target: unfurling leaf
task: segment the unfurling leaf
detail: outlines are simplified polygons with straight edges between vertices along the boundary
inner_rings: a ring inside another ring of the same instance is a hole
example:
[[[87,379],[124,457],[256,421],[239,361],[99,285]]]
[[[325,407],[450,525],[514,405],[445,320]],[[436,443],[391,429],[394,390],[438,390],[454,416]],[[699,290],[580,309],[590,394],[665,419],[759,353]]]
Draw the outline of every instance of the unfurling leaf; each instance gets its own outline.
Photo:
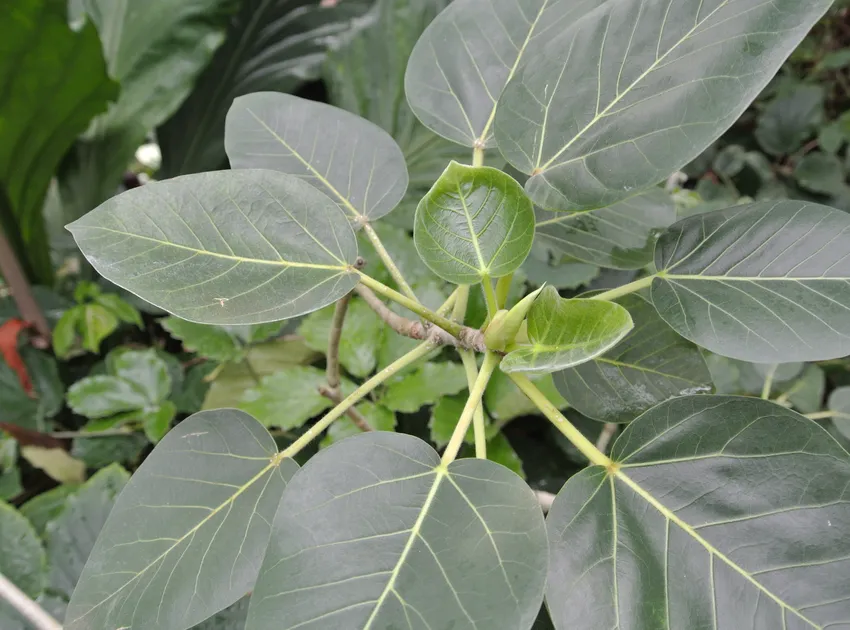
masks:
[[[822,428],[798,414],[767,401],[735,397],[693,396],[667,401],[644,414],[627,427],[612,448],[613,471],[595,465],[568,479],[546,518],[550,540],[550,568],[547,591],[547,604],[557,629],[614,627],[626,623],[632,628],[750,628],[762,630],[840,627],[848,619],[850,582],[846,568],[850,545],[844,525],[850,518],[846,490],[850,483],[850,456]]]
[[[375,220],[387,214],[395,208],[404,196],[408,186],[408,175],[404,156],[392,137],[385,131],[367,120],[336,107],[286,94],[271,92],[260,92],[237,98],[229,110],[226,123],[225,144],[231,167],[241,169],[257,168],[274,170],[297,176],[312,184],[331,198],[352,218],[355,228],[363,224],[358,220]]]
[[[298,466],[291,460],[275,461],[277,451],[274,439],[249,415],[232,409],[198,413],[181,423],[165,437],[143,463],[119,497],[93,549],[68,608],[65,627],[70,630],[129,627],[187,629],[238,600],[253,586],[270,533],[270,525],[282,491]]]
[[[671,226],[660,238],[656,250],[656,266],[661,273],[652,281],[652,301],[661,316],[681,335],[717,354],[752,362],[767,363],[821,360],[846,356],[850,349],[850,214],[815,204],[792,201],[758,203],[690,217]]]
[[[414,241],[419,254],[430,269],[445,280],[458,284],[472,284],[480,282],[483,278],[504,276],[519,268],[530,251],[534,236],[534,215],[531,203],[518,183],[505,173],[491,167],[471,167],[452,162],[417,207],[414,232]]]
[[[520,344],[505,357],[500,366],[503,372],[553,372],[589,361],[617,344],[634,326],[628,311],[617,303],[583,299],[565,299],[560,297],[557,290],[552,287],[545,287],[531,308],[528,319],[528,332],[529,344]]]
[[[371,630],[410,627],[409,620],[417,619],[415,627],[503,630],[529,630],[539,610],[546,569],[546,540],[541,511],[532,491],[512,471],[486,460],[462,459],[445,466],[430,445],[410,435],[374,432],[353,437],[319,452],[292,481],[282,499],[275,518],[270,544],[251,600],[247,630],[280,629],[282,616],[287,627],[356,628]]]
[[[696,157],[735,121],[767,83],[803,37],[832,4],[832,0],[776,0],[767,3],[762,0],[623,0],[615,2],[586,2],[584,15],[562,28],[532,60],[517,71],[502,93],[495,116],[495,137],[502,153],[513,166],[531,176],[525,187],[533,201],[544,208],[567,210],[588,210],[609,205],[663,180]]]
[[[213,324],[249,324],[275,321],[310,312],[339,299],[358,282],[351,266],[357,261],[356,236],[341,210],[327,196],[295,177],[270,171],[238,170],[189,175],[132,189],[109,200],[68,227],[86,257],[104,277],[185,320]]]

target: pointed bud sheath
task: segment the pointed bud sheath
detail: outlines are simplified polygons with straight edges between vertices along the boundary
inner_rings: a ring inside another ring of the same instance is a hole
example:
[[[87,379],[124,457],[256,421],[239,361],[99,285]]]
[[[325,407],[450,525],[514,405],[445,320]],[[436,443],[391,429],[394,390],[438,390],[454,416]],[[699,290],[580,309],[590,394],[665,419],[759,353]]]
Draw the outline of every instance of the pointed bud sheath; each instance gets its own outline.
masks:
[[[541,287],[517,303],[510,311],[502,310],[498,311],[485,332],[484,338],[486,346],[492,350],[503,351],[508,345],[513,343],[518,334],[533,303],[543,287]]]

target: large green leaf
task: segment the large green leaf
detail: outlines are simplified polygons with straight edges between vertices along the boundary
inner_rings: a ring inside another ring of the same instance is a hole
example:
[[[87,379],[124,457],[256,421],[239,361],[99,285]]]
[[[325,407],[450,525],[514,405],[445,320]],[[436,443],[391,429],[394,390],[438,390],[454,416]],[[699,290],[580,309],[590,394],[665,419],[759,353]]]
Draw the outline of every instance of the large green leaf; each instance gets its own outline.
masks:
[[[121,182],[121,176],[149,132],[168,118],[189,94],[197,77],[209,62],[215,50],[222,44],[227,20],[235,6],[233,0],[153,0],[142,5],[132,0],[84,0],[85,9],[99,32],[110,76],[122,85],[120,95],[106,113],[97,117],[63,162],[60,180],[66,220],[75,219],[113,195]]]
[[[522,343],[506,355],[500,365],[503,372],[553,372],[578,365],[604,353],[624,338],[633,327],[632,319],[628,311],[617,303],[583,299],[563,299],[554,287],[545,287],[532,305],[527,322],[528,344]]]
[[[368,8],[368,3],[362,0],[328,3],[326,7],[314,0],[244,0],[226,32],[226,39],[196,83],[192,92],[179,109],[156,133],[162,150],[162,175],[168,177],[219,169],[226,165],[224,134],[226,114],[235,98],[249,93],[264,91],[290,92],[304,81],[317,77],[327,50],[340,46],[363,22],[358,19]]]
[[[758,203],[690,217],[672,226],[660,237],[656,250],[656,266],[661,272],[652,282],[652,300],[660,315],[681,335],[718,354],[753,362],[769,363],[831,359],[850,354],[850,216],[844,212],[814,204],[792,201]]]
[[[494,147],[493,126],[497,103],[503,89],[518,70],[531,60],[536,60],[543,45],[602,0],[456,0],[431,23],[413,49],[405,78],[405,88],[410,106],[423,123],[438,134],[469,147]]]
[[[38,278],[48,285],[53,273],[42,210],[42,205],[55,168],[76,137],[85,130],[91,118],[106,109],[107,102],[117,95],[117,86],[108,78],[97,33],[93,25],[88,24],[76,33],[67,23],[67,0],[6,0],[0,20],[0,164],[0,198],[4,190],[9,205],[8,212],[3,211],[4,202],[0,199],[0,218],[8,238],[26,247],[18,253]]]
[[[546,602],[557,629],[622,627],[651,630],[659,628],[776,630],[843,628],[850,612],[850,574],[847,570],[850,544],[845,524],[850,516],[846,490],[850,483],[850,457],[819,425],[768,401],[730,397],[695,396],[677,399],[657,406],[629,425],[613,446],[614,472],[595,465],[572,477],[558,494],[547,520],[551,552]]]
[[[604,208],[588,212],[562,213],[555,214],[541,209],[536,210],[536,234],[541,243],[556,253],[559,258],[565,256],[599,266],[622,269],[639,269],[652,262],[655,243],[660,231],[676,221],[676,208],[671,195],[660,188],[654,188]]]
[[[633,320],[635,326],[618,345],[608,352],[576,367],[558,372],[552,376],[558,389],[573,407],[586,416],[604,422],[627,422],[657,404],[677,396],[711,391],[712,378],[698,348],[675,332],[663,321],[649,302],[637,295],[628,295],[618,299],[617,303],[627,309]]]
[[[260,92],[236,98],[228,113],[225,132],[225,146],[232,168],[260,168],[280,171],[300,177],[322,190],[348,213],[356,226],[362,221],[378,219],[392,211],[403,197],[407,189],[408,177],[404,154],[389,134],[370,122],[339,108],[290,95],[270,92]]]
[[[597,2],[598,7],[562,30],[508,83],[500,99],[495,119],[496,140],[506,160],[531,177],[525,186],[534,202],[542,207],[565,210],[591,209],[609,205],[661,181],[696,157],[737,119],[830,5],[833,0],[776,0],[768,3],[761,0],[624,0],[616,2]]]
[[[14,584],[29,597],[35,598],[41,594],[46,582],[46,557],[45,552],[36,532],[27,519],[7,503],[0,501],[0,573]],[[0,599],[0,625],[6,630],[25,630],[31,626],[25,624],[15,611],[4,599]]]
[[[251,601],[247,629],[256,630],[309,627],[378,630],[393,628],[428,628],[529,630],[538,612],[545,578],[547,545],[541,512],[533,494],[520,478],[502,466],[484,460],[462,459],[443,467],[435,450],[417,438],[393,433],[375,432],[353,437],[319,452],[294,479],[283,496],[275,518],[271,541]]]
[[[275,321],[309,312],[338,300],[358,282],[351,266],[357,259],[357,247],[354,233],[341,210],[323,194],[297,178],[270,171],[242,170],[197,174],[155,183],[128,191],[108,201],[69,226],[81,250],[102,276],[185,320],[214,324],[245,324]]]
[[[511,273],[520,267],[530,251],[534,236],[534,215],[532,205],[517,182],[501,171],[488,167],[471,167],[452,162],[417,207],[414,234],[414,241],[419,254],[428,267],[443,279],[456,284],[474,284],[488,277],[500,277]]]
[[[273,438],[252,417],[233,409],[197,413],[172,430],[138,469],[118,499],[94,547],[71,600],[66,619],[66,630],[130,627],[186,629],[238,600],[252,587],[270,534],[270,524],[284,487],[298,466],[289,459],[275,464],[277,449]]]

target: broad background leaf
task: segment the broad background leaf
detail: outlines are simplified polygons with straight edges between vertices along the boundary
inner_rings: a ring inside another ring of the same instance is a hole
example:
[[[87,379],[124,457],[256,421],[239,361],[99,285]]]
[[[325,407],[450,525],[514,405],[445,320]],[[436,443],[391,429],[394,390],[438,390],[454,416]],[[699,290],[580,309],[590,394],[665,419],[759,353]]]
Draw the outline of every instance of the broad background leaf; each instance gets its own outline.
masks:
[[[294,628],[312,625],[318,627],[378,629],[409,626],[408,619],[422,627],[485,628],[496,630],[529,630],[539,610],[546,565],[546,542],[540,509],[530,489],[515,474],[492,462],[470,459],[456,460],[444,469],[436,452],[420,439],[405,435],[375,432],[354,437],[319,452],[292,481],[275,516],[274,531],[252,599],[247,628],[254,630]]]
[[[594,627],[654,628],[748,628],[757,629],[842,627],[850,610],[847,564],[850,542],[842,525],[850,516],[846,489],[850,483],[850,456],[819,425],[768,401],[744,398],[697,396],[677,399],[657,406],[633,422],[614,443],[611,456],[619,467],[614,475],[595,465],[568,480],[546,518],[552,554],[546,600],[556,628]]]
[[[0,82],[3,96],[0,100],[0,220],[7,236],[18,250],[19,258],[29,266],[29,271],[44,284],[50,284],[53,274],[42,207],[55,168],[78,134],[83,132],[92,117],[106,109],[108,101],[117,96],[118,88],[108,77],[97,33],[93,25],[87,24],[77,33],[68,26],[66,0],[6,0],[0,22]]]
[[[278,450],[272,437],[251,416],[231,409],[197,413],[172,430],[138,469],[116,503],[87,562],[68,609],[65,627],[69,630],[97,627],[126,626],[188,628],[235,602],[253,586],[269,534],[271,520],[284,487],[298,466],[289,459],[276,466],[271,462]]]
[[[604,422],[628,422],[654,405],[673,397],[711,391],[712,378],[698,348],[675,332],[663,321],[649,302],[640,296],[632,294],[615,301],[628,310],[635,326],[616,347],[586,363],[552,374],[558,389],[573,407],[586,416]]]
[[[46,556],[36,532],[27,519],[7,503],[0,501],[0,573],[12,582],[30,598],[35,598],[41,594],[46,583]],[[0,621],[4,627],[14,630],[22,629],[26,626],[16,624],[21,623],[14,609],[4,601],[0,601]]]
[[[652,262],[655,243],[659,234],[676,220],[676,209],[671,195],[662,189],[655,188],[616,203],[608,207],[588,212],[554,213],[536,208],[536,238],[560,258],[565,256],[599,266],[621,269],[639,269]]]
[[[521,344],[505,356],[500,365],[503,372],[554,372],[586,362],[615,346],[633,327],[632,319],[628,311],[615,302],[561,298],[555,287],[545,287],[531,307],[527,321],[528,345]]]
[[[501,277],[518,269],[530,251],[534,235],[534,215],[532,206],[519,184],[505,173],[489,167],[471,167],[452,162],[417,207],[414,234],[416,248],[426,265],[440,277],[456,284],[475,284],[485,277]]]
[[[260,92],[237,98],[226,115],[225,146],[232,169],[259,168],[279,171],[300,177],[321,190],[340,205],[358,227],[360,221],[378,219],[393,210],[404,196],[407,188],[408,178],[404,154],[389,134],[370,122],[339,108],[290,95],[270,92]]]
[[[339,299],[357,283],[351,266],[356,261],[357,247],[353,231],[338,206],[307,183],[290,176],[270,171],[238,170],[185,176],[136,188],[110,200],[69,226],[81,250],[102,276],[175,315],[194,322],[216,324],[245,324],[275,321],[312,311]]]
[[[729,128],[773,76],[804,36],[830,6],[833,0],[777,0],[769,3],[762,0],[626,0],[602,3],[562,30],[517,73],[502,93],[496,113],[495,134],[501,153],[518,169],[532,176],[525,186],[533,201],[542,207],[561,210],[588,209],[609,205],[660,181],[689,162]]]
[[[766,363],[819,360],[846,356],[850,351],[850,244],[850,215],[824,206],[795,201],[761,202],[690,217],[672,226],[660,237],[656,251],[656,266],[662,273],[652,281],[652,301],[659,313],[678,333],[713,352],[746,361]]]
[[[307,80],[317,78],[328,49],[341,46],[368,21],[363,16],[370,4],[362,0],[348,0],[325,7],[315,0],[243,0],[226,33],[225,43],[216,52],[211,62],[201,75],[191,93],[176,113],[157,130],[157,137],[162,149],[162,178],[220,169],[226,166],[224,135],[226,113],[236,97],[254,92],[269,91],[286,92],[291,91]]]

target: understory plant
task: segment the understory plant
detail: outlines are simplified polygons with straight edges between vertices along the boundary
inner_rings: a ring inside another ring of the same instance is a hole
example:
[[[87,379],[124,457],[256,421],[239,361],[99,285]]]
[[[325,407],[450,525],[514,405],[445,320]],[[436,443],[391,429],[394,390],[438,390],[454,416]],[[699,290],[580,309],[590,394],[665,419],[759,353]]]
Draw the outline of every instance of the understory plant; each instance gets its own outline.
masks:
[[[423,266],[456,288],[441,305],[429,306],[393,259],[373,224],[397,208],[409,189],[405,155],[387,132],[347,111],[280,93],[262,92],[237,97],[227,115],[224,139],[231,170],[186,175],[136,188],[107,201],[68,227],[82,251],[101,275],[184,321],[228,327],[287,320],[335,304],[327,329],[325,397],[337,404],[281,451],[263,424],[239,409],[199,411],[165,435],[122,491],[97,540],[67,609],[66,629],[189,628],[250,594],[247,629],[530,629],[544,600],[556,628],[839,628],[850,624],[849,454],[816,422],[769,400],[714,394],[704,355],[765,365],[767,395],[782,363],[832,359],[850,354],[850,215],[813,202],[764,201],[677,218],[660,183],[692,161],[736,120],[829,6],[830,0],[456,0],[436,17],[414,47],[404,76],[407,102],[424,127],[467,149],[469,164],[451,161],[416,206],[412,239]],[[299,467],[294,458],[336,422],[369,423],[357,405],[382,384],[438,352],[458,353],[469,391],[442,454],[416,436],[368,430],[334,442]],[[563,485],[545,519],[535,494],[516,473],[490,460],[482,395],[493,377],[510,379],[591,464]],[[358,384],[343,384],[339,364],[346,316],[353,303],[372,309],[391,332],[419,343]],[[535,247],[549,258],[637,272],[628,284],[566,300],[552,283],[509,303],[514,275]],[[595,421],[626,424],[610,450],[596,448],[543,393],[534,380],[548,373],[568,404]],[[487,313],[482,326],[467,325],[473,292],[481,292]],[[458,458],[471,427],[475,457]],[[285,426],[286,402],[273,411]]]

